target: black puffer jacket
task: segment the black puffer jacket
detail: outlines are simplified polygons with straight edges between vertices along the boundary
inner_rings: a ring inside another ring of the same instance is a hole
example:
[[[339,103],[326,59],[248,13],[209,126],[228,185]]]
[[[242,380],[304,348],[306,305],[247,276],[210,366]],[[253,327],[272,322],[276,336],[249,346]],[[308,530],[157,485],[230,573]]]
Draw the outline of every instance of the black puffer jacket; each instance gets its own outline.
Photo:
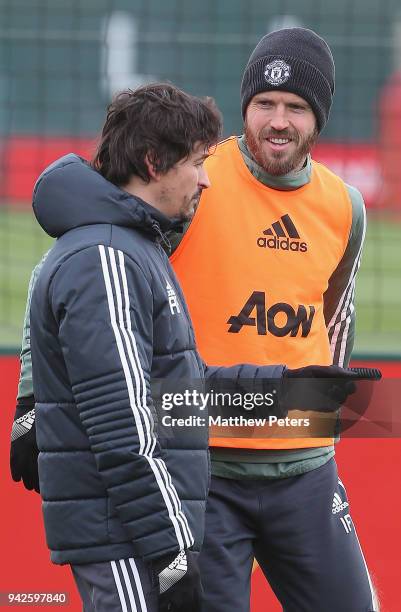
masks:
[[[38,180],[34,196],[34,210],[38,220],[47,233],[58,238],[44,263],[33,293],[31,309],[31,336],[34,390],[36,404],[40,483],[47,540],[55,563],[89,563],[133,556],[150,559],[191,547],[199,550],[203,537],[203,521],[209,476],[206,426],[183,430],[178,427],[166,442],[159,442],[150,389],[150,378],[196,379],[212,376],[239,376],[238,368],[206,368],[196,350],[192,326],[183,296],[167,257],[159,243],[160,234],[172,223],[152,207],[112,185],[77,156],[70,154],[51,165]],[[281,377],[282,368],[255,368],[275,377]],[[254,375],[247,368],[243,376]]]

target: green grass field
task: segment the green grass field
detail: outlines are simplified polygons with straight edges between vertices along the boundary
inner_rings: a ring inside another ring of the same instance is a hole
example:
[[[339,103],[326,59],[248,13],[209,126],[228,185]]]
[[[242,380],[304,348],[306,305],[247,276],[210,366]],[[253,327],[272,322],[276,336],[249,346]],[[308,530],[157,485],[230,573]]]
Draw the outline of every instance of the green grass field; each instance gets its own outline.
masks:
[[[394,220],[370,217],[364,255],[357,287],[357,330],[355,351],[359,353],[384,353],[401,355],[401,220]],[[25,306],[27,288],[31,270],[52,243],[37,224],[29,207],[11,208],[3,206],[0,210],[0,344],[0,348],[19,347]]]
[[[53,241],[45,234],[36,221],[30,207],[10,208],[3,206],[0,210],[0,323],[0,347],[19,347],[21,340],[21,334],[28,284],[32,269],[42,255],[51,245]]]

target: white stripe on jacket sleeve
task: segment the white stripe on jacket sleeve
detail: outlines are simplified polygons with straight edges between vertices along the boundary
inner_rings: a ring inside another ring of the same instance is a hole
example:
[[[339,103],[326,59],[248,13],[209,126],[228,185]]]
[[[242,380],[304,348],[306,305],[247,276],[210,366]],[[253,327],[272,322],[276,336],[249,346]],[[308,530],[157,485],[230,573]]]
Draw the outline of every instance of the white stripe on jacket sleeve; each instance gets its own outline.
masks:
[[[146,386],[143,371],[141,365],[136,342],[132,329],[129,305],[129,300],[128,285],[126,275],[124,257],[122,252],[118,250],[119,260],[119,264],[124,290],[124,294],[126,318],[129,336],[131,340],[134,351],[135,359],[140,375],[142,387],[142,402],[139,403],[140,407],[144,409],[143,412],[149,423],[149,439],[152,443],[146,450],[146,455],[152,457],[156,443],[156,438],[154,434],[154,424],[150,409],[147,405]],[[181,524],[188,547],[192,546],[194,540],[185,515],[182,510],[181,503],[164,461],[158,458],[153,460],[160,467],[160,471],[165,481],[167,477],[166,485],[171,495],[176,515]]]
[[[153,432],[153,418],[146,400],[146,384],[134,334],[131,325],[128,288],[125,269],[124,254],[118,250],[119,267],[121,274],[123,289],[122,293],[116,262],[114,248],[108,247],[108,253],[103,245],[99,245],[99,250],[109,309],[111,325],[113,330],[126,381],[130,404],[138,433],[139,443],[139,454],[146,458],[152,470],[164,501],[177,538],[179,549],[189,548],[195,542],[188,525],[187,520],[181,509],[181,504],[164,462],[160,459],[154,459],[153,454],[156,443],[156,439]],[[113,290],[116,297],[116,305],[114,299]],[[111,258],[109,263],[107,255]]]
[[[363,208],[363,230],[361,244],[353,265],[348,282],[343,293],[340,298],[336,309],[327,327],[328,333],[332,333],[330,344],[331,352],[334,358],[337,346],[340,346],[338,365],[343,366],[344,362],[348,337],[348,333],[353,313],[355,309],[353,304],[355,288],[356,275],[360,265],[362,252],[366,231],[366,210]]]

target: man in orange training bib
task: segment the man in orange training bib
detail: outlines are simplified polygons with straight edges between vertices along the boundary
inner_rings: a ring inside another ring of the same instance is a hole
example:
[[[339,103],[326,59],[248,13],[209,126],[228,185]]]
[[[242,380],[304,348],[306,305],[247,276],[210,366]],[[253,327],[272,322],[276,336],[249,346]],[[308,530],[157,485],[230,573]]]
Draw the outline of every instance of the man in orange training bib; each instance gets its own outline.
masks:
[[[275,31],[262,38],[250,56],[242,80],[241,95],[244,135],[224,140],[206,163],[212,187],[203,194],[195,217],[182,234],[171,237],[175,249],[171,259],[187,299],[200,351],[206,362],[224,365],[245,362],[260,364],[286,363],[292,369],[314,364],[347,366],[353,344],[355,319],[354,288],[365,232],[365,211],[362,195],[324,166],[311,160],[310,151],[328,118],[334,91],[334,61],[327,43],[311,30],[295,28]],[[211,428],[212,482],[208,501],[204,547],[200,556],[205,599],[204,612],[249,611],[251,565],[255,557],[286,612],[359,612],[379,609],[351,516],[345,489],[336,472],[333,438],[316,435],[309,427],[300,427],[285,437],[278,425],[271,432],[255,428],[246,436],[242,430]]]

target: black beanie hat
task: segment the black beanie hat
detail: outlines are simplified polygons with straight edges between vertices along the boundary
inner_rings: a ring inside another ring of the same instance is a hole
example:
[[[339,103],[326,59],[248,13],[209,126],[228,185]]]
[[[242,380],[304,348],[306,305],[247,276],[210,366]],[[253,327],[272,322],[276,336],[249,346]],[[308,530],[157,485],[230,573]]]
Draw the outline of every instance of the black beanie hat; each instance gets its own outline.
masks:
[[[245,118],[246,109],[251,99],[258,93],[266,91],[279,90],[290,92],[300,96],[309,103],[316,117],[319,132],[324,128],[328,118],[334,92],[334,78],[335,70],[333,57],[330,49],[324,40],[311,30],[302,28],[289,28],[272,32],[263,37],[257,45],[250,57],[243,76],[241,87],[242,116]]]

